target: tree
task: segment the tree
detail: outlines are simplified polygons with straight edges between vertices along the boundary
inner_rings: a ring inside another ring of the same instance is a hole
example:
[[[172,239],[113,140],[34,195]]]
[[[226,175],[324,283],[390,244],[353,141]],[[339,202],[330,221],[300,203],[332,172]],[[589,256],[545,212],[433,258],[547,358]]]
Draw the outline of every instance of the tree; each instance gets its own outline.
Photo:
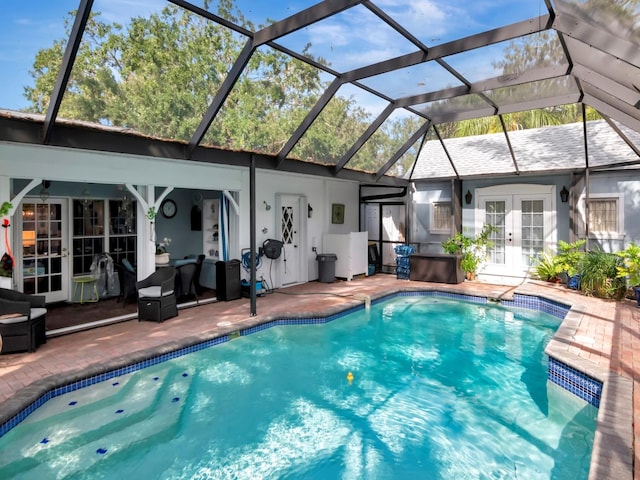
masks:
[[[223,26],[171,4],[146,18],[133,18],[125,25],[104,22],[99,13],[91,13],[58,116],[127,128],[155,137],[187,141],[191,138],[225,78],[246,43],[246,39]],[[202,143],[223,148],[277,154],[328,86],[321,81],[318,69],[267,46],[255,50],[247,66],[205,135]],[[298,158],[331,163],[352,145],[370,121],[365,111],[356,106],[353,99],[336,97],[325,110],[319,122],[301,139],[294,152]],[[25,88],[25,95],[31,103],[29,110],[43,114],[47,109],[66,43],[60,39],[49,48],[38,52],[31,73],[36,85]],[[218,16],[232,19],[248,29],[254,29],[235,8],[232,0],[218,2]],[[68,33],[74,11],[65,22]],[[308,44],[302,52],[309,57]]]

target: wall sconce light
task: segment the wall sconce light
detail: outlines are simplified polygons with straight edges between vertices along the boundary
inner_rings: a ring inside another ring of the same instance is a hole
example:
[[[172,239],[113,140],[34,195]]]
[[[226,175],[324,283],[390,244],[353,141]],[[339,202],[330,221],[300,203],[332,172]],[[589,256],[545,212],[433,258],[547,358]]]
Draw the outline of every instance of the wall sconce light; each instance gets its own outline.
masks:
[[[265,210],[268,211],[271,209],[271,205],[270,205],[265,201],[263,201],[263,202],[265,206]]]
[[[569,195],[570,192],[567,190],[565,186],[564,185],[561,191],[560,192],[561,203],[565,203],[568,201]]]
[[[313,210],[313,209],[309,203],[308,205],[308,218],[312,218]]]
[[[472,195],[469,189],[465,195],[465,201],[467,205],[471,204],[472,200]]]
[[[39,196],[43,204],[44,203],[45,203],[47,199],[48,199],[50,195],[48,190],[49,186],[50,188],[51,182],[47,180],[43,180],[42,183],[42,188],[39,193]]]

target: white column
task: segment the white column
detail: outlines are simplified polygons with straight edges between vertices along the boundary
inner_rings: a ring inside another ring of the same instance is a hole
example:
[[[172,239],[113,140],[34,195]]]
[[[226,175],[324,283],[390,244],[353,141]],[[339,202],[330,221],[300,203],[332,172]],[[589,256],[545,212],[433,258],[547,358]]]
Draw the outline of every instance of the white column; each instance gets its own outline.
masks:
[[[14,245],[13,244],[13,219],[10,212],[0,218],[0,222],[3,226],[5,219],[8,220],[11,226],[7,228],[3,227],[0,227],[0,259],[7,251],[5,240],[5,235],[7,235],[10,248],[13,252]],[[4,202],[11,202],[10,177],[6,176],[0,176],[0,206],[4,204]],[[0,288],[12,288],[12,278],[0,276]],[[14,270],[16,267],[14,264]]]

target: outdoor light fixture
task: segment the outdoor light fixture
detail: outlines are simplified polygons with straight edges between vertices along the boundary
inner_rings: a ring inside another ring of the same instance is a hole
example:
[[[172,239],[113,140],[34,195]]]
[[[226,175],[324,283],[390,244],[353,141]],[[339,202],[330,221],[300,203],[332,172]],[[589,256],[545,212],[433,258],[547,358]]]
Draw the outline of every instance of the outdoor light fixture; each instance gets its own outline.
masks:
[[[564,185],[561,191],[560,192],[561,203],[566,203],[568,200],[569,196],[569,192],[566,188]]]
[[[42,183],[42,188],[39,193],[39,196],[43,204],[46,202],[50,195],[48,189],[50,186],[51,182],[47,180],[43,180]]]
[[[472,195],[469,189],[465,195],[465,200],[467,205],[471,204],[472,200]]]
[[[313,209],[309,203],[308,205],[308,218],[311,218],[313,213]]]

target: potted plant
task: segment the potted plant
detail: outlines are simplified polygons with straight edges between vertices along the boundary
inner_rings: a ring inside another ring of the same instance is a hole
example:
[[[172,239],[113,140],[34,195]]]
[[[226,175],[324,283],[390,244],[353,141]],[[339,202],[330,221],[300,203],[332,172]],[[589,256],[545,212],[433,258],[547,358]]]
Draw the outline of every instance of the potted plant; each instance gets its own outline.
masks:
[[[626,278],[627,285],[633,288],[638,305],[640,307],[640,246],[633,243],[631,243],[626,249],[616,254],[622,259],[622,265],[617,267],[617,276]]]
[[[557,253],[554,258],[560,275],[564,276],[563,283],[569,283],[569,280],[576,276],[579,273],[578,266],[585,252],[580,250],[586,242],[586,240],[580,240],[569,243],[559,239]]]
[[[170,254],[167,250],[168,245],[172,242],[171,238],[164,237],[162,242],[156,244],[155,263],[158,265],[165,265],[169,263],[170,259]]]
[[[460,232],[449,239],[442,243],[443,250],[449,254],[462,254],[461,267],[465,272],[466,277],[469,281],[474,279],[482,263],[486,261],[488,255],[487,250],[494,244],[489,238],[490,234],[497,231],[497,228],[489,224],[485,224],[480,233],[473,238],[466,236]]]

